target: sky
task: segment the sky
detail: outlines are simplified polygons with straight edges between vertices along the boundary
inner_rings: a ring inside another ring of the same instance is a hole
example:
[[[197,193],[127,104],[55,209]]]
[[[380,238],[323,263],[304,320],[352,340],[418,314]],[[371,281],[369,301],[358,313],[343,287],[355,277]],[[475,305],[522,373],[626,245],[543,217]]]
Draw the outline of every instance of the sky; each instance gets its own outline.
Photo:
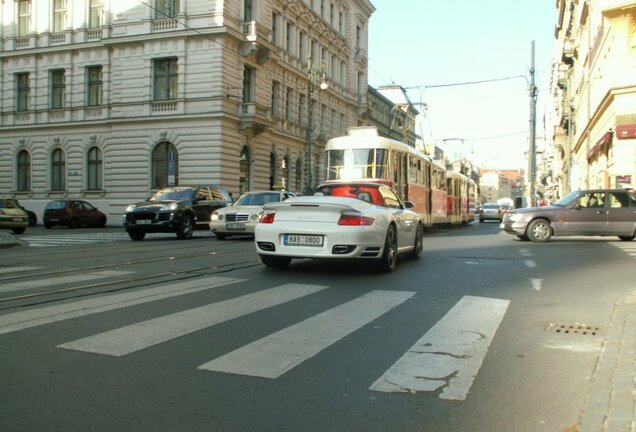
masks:
[[[450,161],[465,157],[483,168],[508,169],[528,169],[524,153],[528,150],[530,109],[528,86],[530,77],[532,41],[535,45],[535,84],[539,90],[537,102],[537,144],[545,134],[543,127],[543,113],[549,101],[549,83],[555,42],[554,31],[557,16],[555,0],[370,0],[376,9],[369,22],[369,57],[368,80],[372,87],[395,84],[406,88],[409,98],[415,105],[422,114],[418,118],[417,131],[426,141],[442,147]],[[486,82],[470,85],[453,85],[476,81]]]

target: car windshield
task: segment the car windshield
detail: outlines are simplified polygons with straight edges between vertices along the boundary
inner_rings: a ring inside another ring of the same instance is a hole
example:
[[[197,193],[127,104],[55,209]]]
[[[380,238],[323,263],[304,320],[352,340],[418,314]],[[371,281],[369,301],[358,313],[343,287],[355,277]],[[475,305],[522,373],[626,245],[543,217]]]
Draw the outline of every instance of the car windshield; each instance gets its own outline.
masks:
[[[64,209],[66,206],[66,202],[64,201],[52,201],[46,206],[46,210],[57,210]]]
[[[18,207],[16,201],[12,199],[0,199],[0,208],[16,208]]]
[[[157,192],[147,200],[152,202],[169,201],[176,201],[190,199],[192,198],[192,189],[188,188],[171,188],[167,189],[163,189]]]
[[[251,205],[258,206],[263,205],[267,203],[274,202],[278,202],[280,199],[280,193],[276,192],[265,192],[261,193],[250,193],[241,195],[238,200],[233,204],[237,206],[244,205],[244,206]]]

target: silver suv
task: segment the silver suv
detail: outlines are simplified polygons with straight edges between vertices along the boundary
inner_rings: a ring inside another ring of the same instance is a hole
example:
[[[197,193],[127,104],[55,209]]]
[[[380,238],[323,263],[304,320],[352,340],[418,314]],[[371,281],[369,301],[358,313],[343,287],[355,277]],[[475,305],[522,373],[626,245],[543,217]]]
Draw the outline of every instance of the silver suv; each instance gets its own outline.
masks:
[[[545,242],[554,236],[616,236],[623,241],[632,241],[636,236],[636,191],[629,189],[591,189],[572,192],[560,200],[548,206],[517,209],[507,212],[504,216],[500,227],[507,233],[515,235],[522,240],[530,240],[534,242]]]

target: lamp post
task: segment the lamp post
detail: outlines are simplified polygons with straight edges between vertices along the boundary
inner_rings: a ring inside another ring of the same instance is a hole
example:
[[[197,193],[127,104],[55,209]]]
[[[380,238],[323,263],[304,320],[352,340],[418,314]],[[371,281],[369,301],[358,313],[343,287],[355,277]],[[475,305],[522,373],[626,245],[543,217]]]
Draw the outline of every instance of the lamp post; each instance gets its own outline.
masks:
[[[308,122],[306,130],[307,164],[307,175],[305,188],[303,194],[308,195],[313,194],[312,152],[313,115],[312,99],[312,95],[314,91],[314,82],[320,81],[319,87],[323,90],[328,89],[328,84],[326,80],[326,62],[322,60],[314,64],[310,53],[308,60],[307,90],[308,108]]]

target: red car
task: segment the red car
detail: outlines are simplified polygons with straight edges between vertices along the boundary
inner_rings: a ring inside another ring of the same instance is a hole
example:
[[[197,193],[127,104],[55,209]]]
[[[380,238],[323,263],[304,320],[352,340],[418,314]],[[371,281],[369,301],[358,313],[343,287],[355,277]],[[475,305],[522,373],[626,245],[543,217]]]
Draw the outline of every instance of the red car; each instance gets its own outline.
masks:
[[[46,229],[50,228],[55,225],[64,225],[70,228],[76,228],[81,226],[102,227],[106,225],[107,218],[105,214],[100,211],[91,204],[86,201],[80,200],[54,200],[49,203],[45,209],[44,213],[43,222]]]

